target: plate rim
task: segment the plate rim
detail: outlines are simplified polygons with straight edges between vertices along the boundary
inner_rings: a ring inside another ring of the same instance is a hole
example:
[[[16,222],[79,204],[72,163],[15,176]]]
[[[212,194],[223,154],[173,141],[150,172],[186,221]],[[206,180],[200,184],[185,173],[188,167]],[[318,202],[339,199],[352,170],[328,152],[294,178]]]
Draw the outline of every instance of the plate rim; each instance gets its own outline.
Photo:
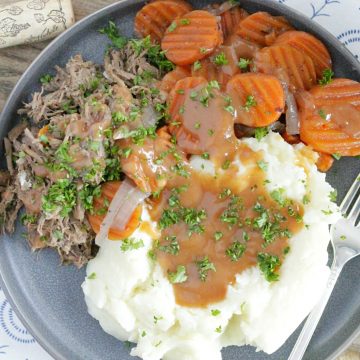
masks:
[[[19,96],[18,92],[29,74],[31,75],[33,69],[46,53],[57,46],[64,39],[80,30],[81,26],[96,18],[101,17],[102,14],[126,5],[129,3],[136,5],[144,2],[144,0],[119,0],[116,2],[106,6],[92,13],[81,19],[50,42],[35,58],[21,76],[13,88],[8,97],[0,114],[0,126],[5,120],[6,116],[13,104]],[[269,2],[265,0],[250,0],[257,4],[264,4],[272,10],[280,12],[289,12],[288,16],[293,16],[297,18],[313,33],[317,32],[336,48],[341,49],[342,55],[348,59],[354,66],[356,72],[360,75],[360,63],[347,47],[343,44],[329,31],[324,27],[297,10],[285,4],[273,1]],[[4,267],[0,261],[0,286],[15,313],[19,319],[41,347],[51,356],[57,360],[68,360],[47,341],[45,336],[38,331],[31,325],[31,321],[24,310],[19,308],[13,298],[11,288],[4,275]],[[360,335],[360,324],[337,349],[324,360],[334,360],[345,350],[346,350],[356,337]],[[1,242],[5,239],[0,239]]]

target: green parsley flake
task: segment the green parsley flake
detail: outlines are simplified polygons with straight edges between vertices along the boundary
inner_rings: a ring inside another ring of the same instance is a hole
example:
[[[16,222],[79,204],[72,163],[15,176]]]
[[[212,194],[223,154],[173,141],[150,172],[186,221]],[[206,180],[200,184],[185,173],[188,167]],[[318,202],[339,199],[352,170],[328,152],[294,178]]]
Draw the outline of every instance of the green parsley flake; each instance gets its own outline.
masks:
[[[208,135],[211,136],[215,135],[214,134],[214,130],[213,129],[209,129],[208,131]]]
[[[97,273],[93,272],[86,278],[90,280],[96,279],[96,274]]]
[[[205,281],[206,281],[208,274],[209,271],[213,271],[216,272],[216,270],[215,265],[211,262],[209,260],[208,256],[206,256],[201,260],[199,260],[195,262],[196,266],[197,266],[200,280],[204,282]]]
[[[229,63],[227,58],[226,57],[224,52],[221,52],[214,57],[213,61],[215,65],[220,66],[227,65]]]
[[[109,21],[108,26],[104,28],[99,30],[100,33],[103,34],[107,35],[113,46],[120,49],[124,48],[128,41],[126,38],[120,35],[119,34],[118,30],[114,22],[113,21]]]
[[[337,160],[340,160],[342,156],[340,154],[336,153],[332,154],[333,158]]]
[[[243,244],[238,241],[236,241],[225,251],[226,255],[230,257],[231,261],[233,261],[233,262],[237,261],[241,258],[244,253],[246,249],[246,245]]]
[[[210,157],[209,153],[207,152],[206,152],[201,155],[202,159],[208,160]]]
[[[240,58],[238,63],[238,67],[243,70],[246,70],[248,68],[252,61],[250,59]]]
[[[220,333],[222,332],[222,328],[223,327],[219,326],[215,329],[215,332]]]
[[[184,18],[185,19],[181,19],[180,22],[181,25],[189,25],[190,23],[190,19]]]
[[[178,241],[177,240],[176,236],[166,236],[165,240],[166,240],[167,243],[168,244],[159,246],[159,250],[172,255],[178,255],[180,250],[180,246]]]
[[[178,265],[176,270],[177,271],[173,272],[168,271],[168,277],[169,281],[173,284],[182,283],[186,282],[188,278],[188,276],[186,273],[186,267],[182,265]]]
[[[263,160],[261,160],[257,162],[258,167],[262,170],[265,171],[269,170],[268,169],[268,163]]]
[[[229,168],[231,164],[231,162],[228,158],[222,165],[222,169],[225,170],[229,169]]]
[[[211,312],[212,316],[217,316],[221,314],[221,311],[217,309],[212,309]]]
[[[214,234],[215,241],[219,241],[223,236],[223,233],[220,231],[216,231]]]
[[[257,255],[257,259],[260,270],[263,274],[268,282],[278,281],[280,275],[276,273],[277,269],[281,266],[281,263],[279,257],[277,256],[266,253],[260,253]]]
[[[249,112],[250,110],[250,108],[257,106],[257,103],[254,96],[252,95],[248,95],[246,99],[245,105],[243,107],[246,112]]]
[[[267,127],[260,127],[255,129],[255,137],[259,142],[262,139],[268,134],[269,130]]]
[[[318,111],[318,115],[324,120],[327,120],[327,116],[328,116],[324,111],[323,109],[319,109]]]
[[[201,125],[201,123],[200,122],[196,122],[194,126],[196,130],[197,129],[200,129]]]
[[[323,85],[327,85],[331,83],[333,79],[334,73],[331,69],[328,68],[323,70],[322,77],[319,81],[319,84],[325,86]]]
[[[169,32],[173,32],[177,27],[177,23],[174,21],[173,21],[170,26],[169,26],[167,31]]]
[[[123,240],[122,239],[121,250],[124,252],[132,250],[136,250],[140,248],[144,247],[143,239],[142,241],[141,239],[137,241],[133,238],[127,238]]]
[[[202,65],[200,61],[195,61],[193,65],[194,72],[195,71],[197,71],[201,69],[202,67]]]
[[[41,84],[45,85],[46,84],[50,83],[51,81],[51,80],[55,77],[49,74],[46,74],[42,76],[41,75],[40,80]]]
[[[332,202],[336,202],[337,200],[337,196],[338,194],[336,189],[335,189],[329,193],[329,197]]]

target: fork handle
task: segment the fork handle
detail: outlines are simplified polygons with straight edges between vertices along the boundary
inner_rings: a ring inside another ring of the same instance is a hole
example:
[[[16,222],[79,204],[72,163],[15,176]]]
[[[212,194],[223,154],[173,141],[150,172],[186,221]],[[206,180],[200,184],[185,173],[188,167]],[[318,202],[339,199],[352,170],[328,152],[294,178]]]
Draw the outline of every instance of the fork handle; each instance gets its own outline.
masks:
[[[331,269],[331,273],[327,283],[327,286],[321,298],[315,307],[310,314],[303,328],[291,353],[288,360],[301,360],[306,350],[316,328],[326,306],[333,290],[342,268],[342,266],[336,265]]]

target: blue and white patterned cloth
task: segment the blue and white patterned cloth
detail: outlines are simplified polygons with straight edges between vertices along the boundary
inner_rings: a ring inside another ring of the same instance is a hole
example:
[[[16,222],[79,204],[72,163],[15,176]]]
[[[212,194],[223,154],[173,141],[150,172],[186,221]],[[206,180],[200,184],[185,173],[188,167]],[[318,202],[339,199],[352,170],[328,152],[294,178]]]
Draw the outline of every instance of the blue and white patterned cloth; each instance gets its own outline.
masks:
[[[269,1],[278,1],[283,4],[298,10],[320,24],[336,36],[341,42],[345,44],[356,57],[360,57],[360,0],[266,0]],[[36,342],[32,336],[21,323],[11,308],[11,307],[0,288],[0,360],[50,360],[52,359]]]

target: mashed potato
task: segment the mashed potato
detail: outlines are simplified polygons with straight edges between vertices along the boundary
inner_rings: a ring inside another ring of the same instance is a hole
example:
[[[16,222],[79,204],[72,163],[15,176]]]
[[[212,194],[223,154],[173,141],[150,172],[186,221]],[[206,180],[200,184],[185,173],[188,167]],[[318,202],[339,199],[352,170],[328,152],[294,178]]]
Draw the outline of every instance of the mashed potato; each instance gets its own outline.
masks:
[[[310,200],[304,207],[304,218],[305,228],[290,239],[290,251],[280,269],[280,281],[268,283],[257,267],[252,267],[237,275],[235,284],[229,285],[226,298],[220,302],[204,308],[183,307],[176,304],[172,286],[159,265],[147,256],[153,241],[148,234],[138,229],[132,236],[135,240],[142,240],[144,246],[125,252],[120,242],[106,240],[102,243],[98,255],[89,263],[83,289],[90,314],[99,321],[104,330],[119,339],[138,343],[130,354],[148,360],[166,359],[173,360],[221,360],[221,348],[225,346],[250,344],[268,353],[276,351],[292,333],[314,306],[323,290],[329,273],[327,248],[329,240],[328,224],[337,221],[339,214],[336,205],[330,201],[329,194],[333,189],[325,180],[325,175],[318,172],[314,163],[316,155],[303,145],[292,146],[283,141],[280,135],[271,133],[262,140],[250,139],[243,140],[253,151],[262,151],[264,160],[268,163],[267,176],[269,191],[280,187],[285,189],[287,198],[301,202],[306,195]],[[215,172],[214,167],[210,162],[194,156],[191,165],[200,171]],[[241,159],[237,159],[239,182],[244,168]],[[145,209],[142,219],[150,221],[148,213]],[[151,223],[155,230],[157,224]]]

